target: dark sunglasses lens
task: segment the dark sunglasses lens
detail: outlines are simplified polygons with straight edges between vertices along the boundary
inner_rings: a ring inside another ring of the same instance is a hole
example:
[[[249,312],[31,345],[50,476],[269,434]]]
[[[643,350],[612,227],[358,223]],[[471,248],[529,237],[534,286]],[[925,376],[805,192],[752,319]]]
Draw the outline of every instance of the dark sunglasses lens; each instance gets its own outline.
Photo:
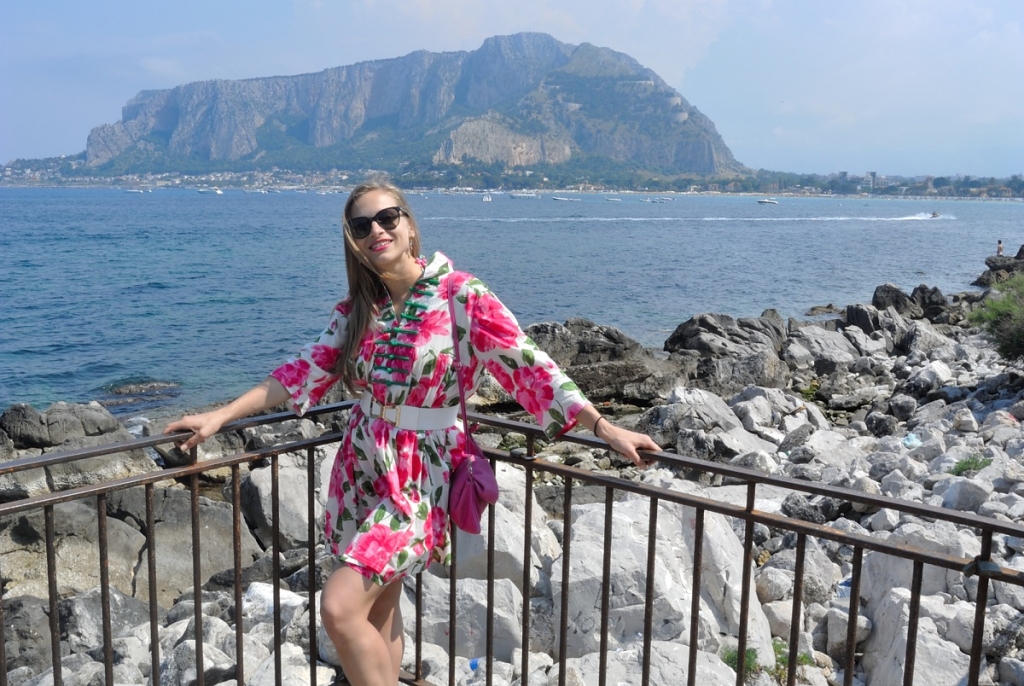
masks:
[[[380,211],[373,219],[384,229],[389,231],[394,229],[398,224],[401,214],[400,210],[397,208],[387,208]]]
[[[352,235],[354,238],[359,239],[365,238],[371,232],[371,227],[372,219],[365,217],[358,217],[350,219],[349,224]]]

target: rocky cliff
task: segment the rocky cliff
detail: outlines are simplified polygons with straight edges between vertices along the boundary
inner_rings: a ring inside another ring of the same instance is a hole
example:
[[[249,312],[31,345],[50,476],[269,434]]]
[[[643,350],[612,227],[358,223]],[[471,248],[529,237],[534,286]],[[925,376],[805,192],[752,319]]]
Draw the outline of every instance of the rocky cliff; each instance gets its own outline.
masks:
[[[141,92],[124,106],[120,122],[95,128],[88,137],[87,160],[95,168],[119,159],[251,162],[286,151],[322,151],[343,168],[353,158],[372,158],[387,163],[460,164],[468,160],[517,166],[564,162],[576,156],[600,156],[646,169],[674,173],[716,174],[743,170],[709,120],[655,74],[626,55],[587,44],[566,45],[545,34],[527,33],[489,38],[477,51],[441,53],[421,51],[397,58],[328,69],[321,73],[231,81],[221,80],[191,83],[167,90]]]

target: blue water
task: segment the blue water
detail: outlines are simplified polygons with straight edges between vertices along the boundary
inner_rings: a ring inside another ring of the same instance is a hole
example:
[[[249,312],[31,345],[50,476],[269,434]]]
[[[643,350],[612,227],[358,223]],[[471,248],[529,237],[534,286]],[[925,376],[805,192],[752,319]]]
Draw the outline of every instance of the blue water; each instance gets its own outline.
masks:
[[[338,225],[345,195],[287,192],[263,195],[230,190],[219,196],[178,189],[136,194],[113,189],[0,189],[0,409],[18,401],[42,408],[54,401],[110,400],[109,388],[134,380],[170,381],[175,387],[113,410],[125,413],[158,407],[166,411],[228,399],[252,385],[322,328],[333,304],[345,294],[343,251]],[[484,278],[525,324],[581,316],[618,327],[647,346],[659,347],[677,325],[700,311],[753,317],[770,307],[799,318],[813,305],[869,302],[875,286],[890,281],[909,291],[922,282],[950,293],[968,289],[1001,238],[1012,255],[1024,238],[1024,203],[780,197],[780,205],[758,205],[751,196],[677,196],[669,203],[641,203],[640,196],[620,195],[622,202],[607,202],[604,195],[580,195],[581,202],[517,199],[496,193],[488,204],[475,195],[411,195],[427,253],[441,249],[461,268]]]

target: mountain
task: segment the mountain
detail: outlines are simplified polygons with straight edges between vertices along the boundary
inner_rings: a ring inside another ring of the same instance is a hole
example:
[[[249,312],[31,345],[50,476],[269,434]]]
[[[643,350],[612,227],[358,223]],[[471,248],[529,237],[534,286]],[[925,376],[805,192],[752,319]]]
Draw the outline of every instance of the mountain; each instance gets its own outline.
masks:
[[[94,128],[87,139],[87,165],[96,168],[172,169],[183,165],[246,168],[285,166],[397,169],[407,165],[435,166],[475,163],[526,166],[603,158],[637,169],[668,174],[716,174],[744,172],[710,121],[656,74],[625,54],[587,44],[571,46],[539,32],[491,37],[476,51],[435,53],[420,51],[398,58],[365,62],[304,75],[196,82],[165,90],[142,91],[123,107],[121,122]]]

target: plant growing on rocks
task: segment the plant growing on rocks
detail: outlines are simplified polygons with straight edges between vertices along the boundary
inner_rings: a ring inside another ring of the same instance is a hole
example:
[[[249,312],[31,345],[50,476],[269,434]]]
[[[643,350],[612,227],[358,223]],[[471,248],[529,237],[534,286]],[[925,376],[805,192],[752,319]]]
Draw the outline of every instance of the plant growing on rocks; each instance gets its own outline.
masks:
[[[981,327],[992,337],[996,350],[1004,359],[1012,361],[1024,358],[1024,275],[1017,275],[998,285],[998,296],[985,300],[978,309],[971,313],[969,320],[971,324]]]
[[[990,458],[983,458],[979,455],[971,455],[970,457],[960,460],[950,469],[950,473],[956,476],[961,476],[970,473],[977,472],[992,464],[993,460]]]

